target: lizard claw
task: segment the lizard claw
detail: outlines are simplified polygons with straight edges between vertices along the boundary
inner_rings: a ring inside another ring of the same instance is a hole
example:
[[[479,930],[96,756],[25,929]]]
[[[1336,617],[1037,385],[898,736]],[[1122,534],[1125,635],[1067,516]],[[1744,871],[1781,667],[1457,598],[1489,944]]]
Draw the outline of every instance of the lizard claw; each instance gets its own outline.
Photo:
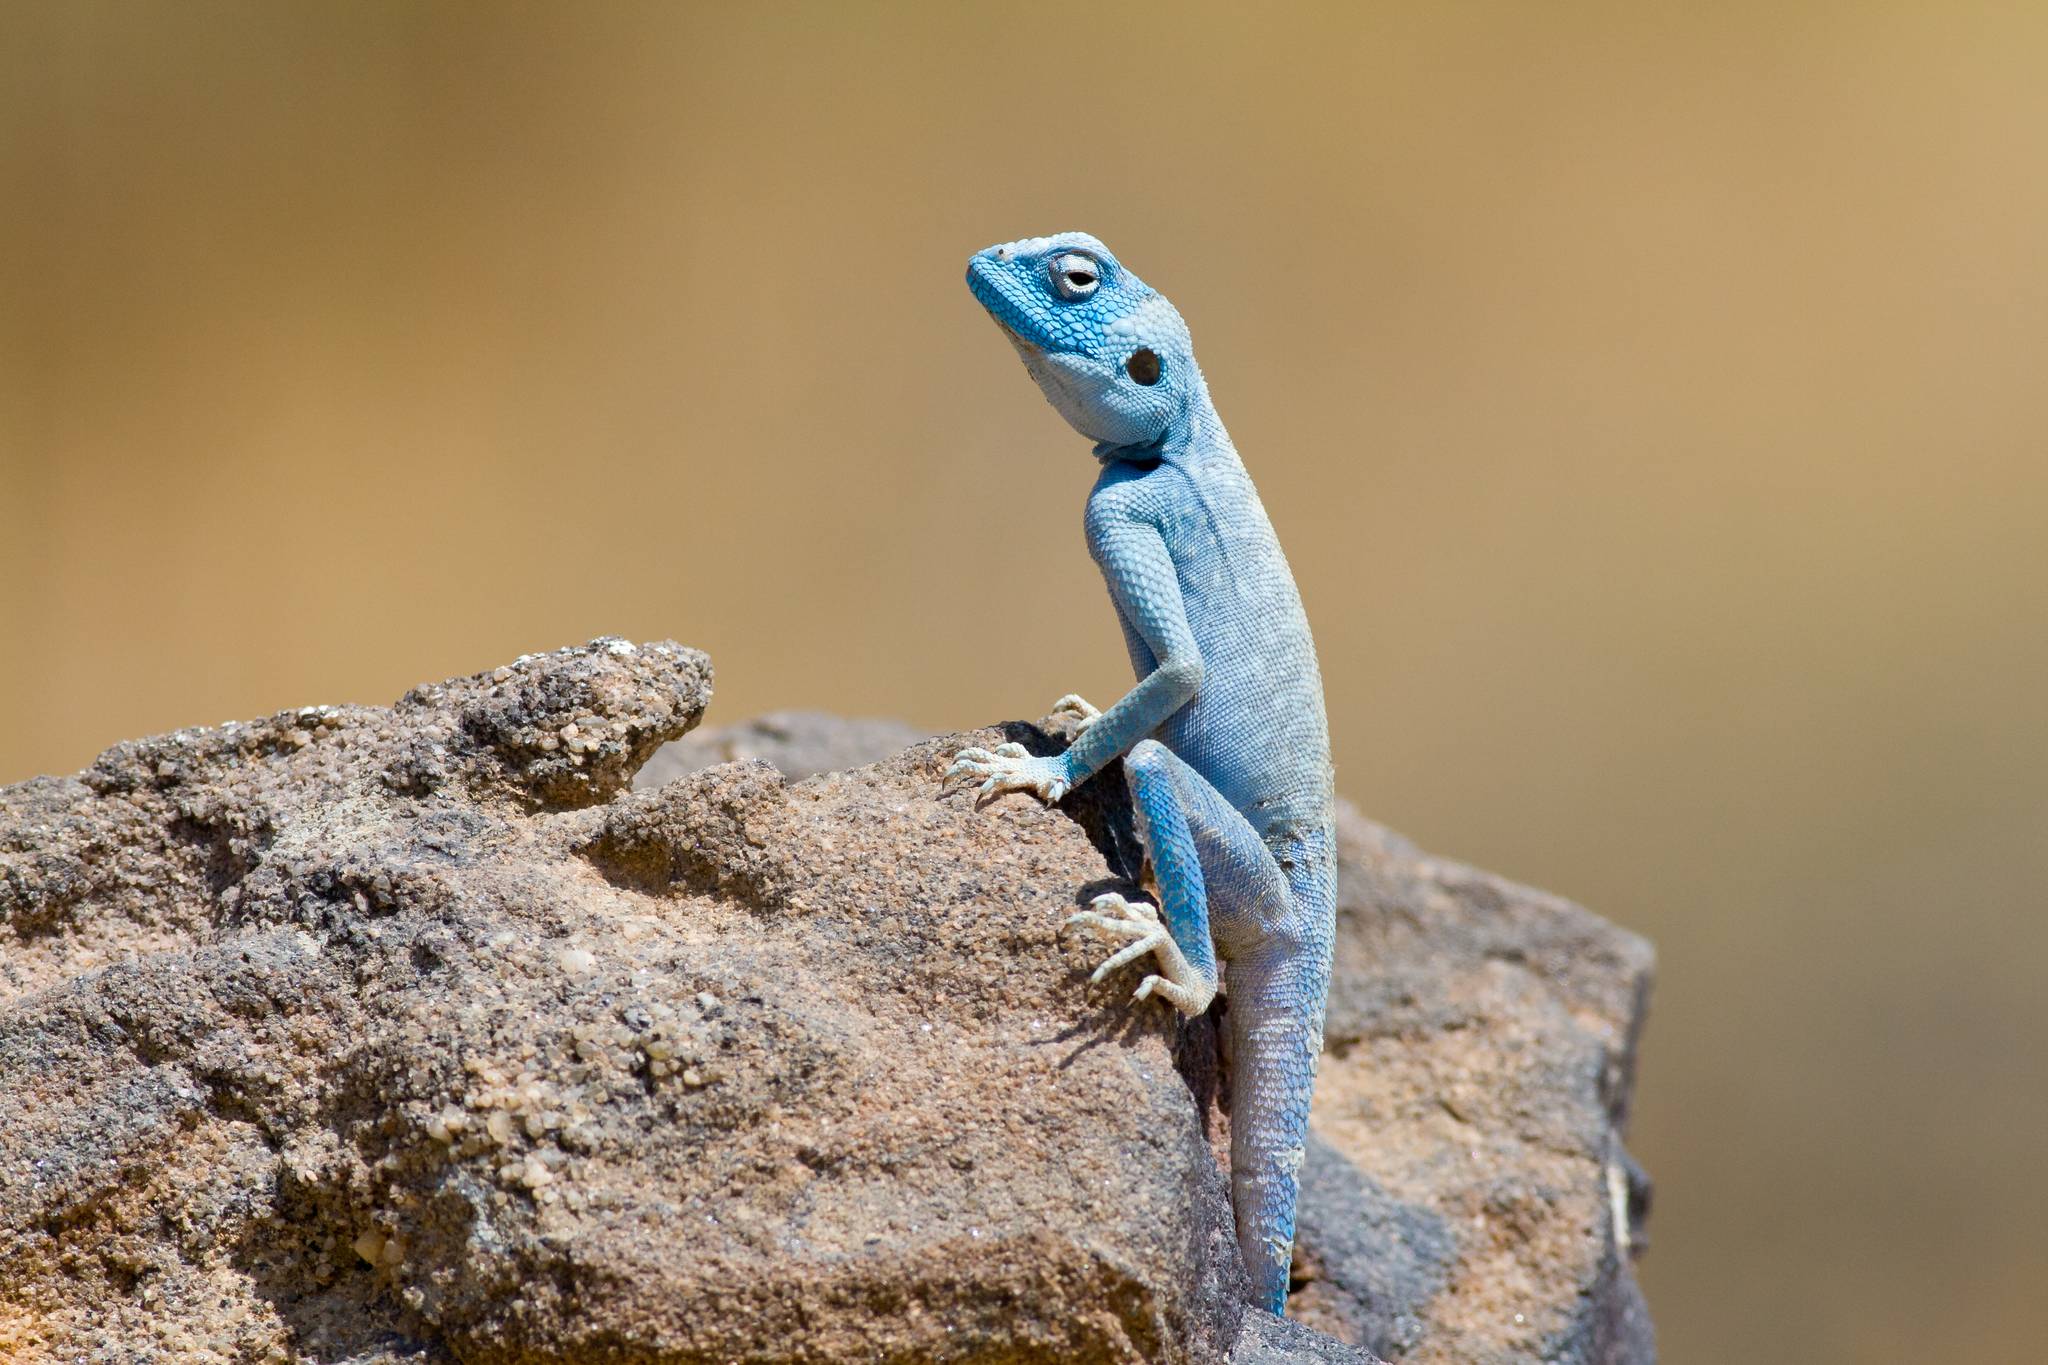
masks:
[[[1085,732],[1101,715],[1101,711],[1079,695],[1069,693],[1060,698],[1051,709],[1052,716],[1072,719],[1075,735]]]
[[[1134,1000],[1143,1000],[1157,994],[1188,1018],[1204,1013],[1216,994],[1216,982],[1207,979],[1189,962],[1161,920],[1156,908],[1145,901],[1129,901],[1115,893],[1105,893],[1091,901],[1091,909],[1070,915],[1064,925],[1086,924],[1107,936],[1129,940],[1092,972],[1090,983],[1100,983],[1108,973],[1151,952],[1157,955],[1163,974],[1147,975],[1134,992]]]
[[[979,747],[969,747],[959,751],[941,780],[947,782],[957,778],[979,779],[978,796],[984,800],[1012,791],[1028,791],[1049,804],[1061,800],[1072,786],[1064,761],[1059,756],[1033,758],[1022,745],[1013,742],[1000,745],[992,751]]]

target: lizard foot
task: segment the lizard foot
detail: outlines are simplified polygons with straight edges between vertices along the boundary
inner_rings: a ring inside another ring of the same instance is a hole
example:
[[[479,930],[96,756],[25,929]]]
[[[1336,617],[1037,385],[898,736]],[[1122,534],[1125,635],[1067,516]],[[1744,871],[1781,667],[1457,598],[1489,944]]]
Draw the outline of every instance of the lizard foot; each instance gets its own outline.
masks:
[[[1011,791],[1028,791],[1048,803],[1058,802],[1072,786],[1063,757],[1032,757],[1019,743],[1003,743],[992,751],[978,747],[960,749],[944,776],[947,781],[961,777],[982,779],[978,790],[981,797],[989,798]]]
[[[1092,900],[1091,909],[1068,916],[1066,925],[1085,924],[1109,937],[1129,940],[1091,974],[1091,983],[1099,983],[1110,972],[1148,953],[1156,953],[1161,972],[1146,976],[1134,993],[1134,1000],[1143,1000],[1156,993],[1190,1019],[1205,1013],[1216,992],[1216,983],[1195,969],[1161,921],[1155,907],[1145,901],[1129,901],[1115,893],[1107,893]]]
[[[1100,710],[1079,695],[1070,693],[1060,698],[1051,709],[1051,715],[1057,717],[1071,717],[1074,722],[1074,731],[1077,736],[1087,730],[1101,715]]]

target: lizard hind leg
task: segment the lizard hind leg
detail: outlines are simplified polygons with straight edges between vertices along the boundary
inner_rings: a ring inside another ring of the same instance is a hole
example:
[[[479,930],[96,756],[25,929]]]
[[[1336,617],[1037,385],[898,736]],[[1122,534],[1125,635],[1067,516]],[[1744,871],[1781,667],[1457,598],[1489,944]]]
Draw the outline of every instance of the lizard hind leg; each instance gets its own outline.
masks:
[[[1095,897],[1090,910],[1071,915],[1065,924],[1091,926],[1111,938],[1123,938],[1129,941],[1095,969],[1089,980],[1098,984],[1107,974],[1149,953],[1157,954],[1160,972],[1147,976],[1133,994],[1136,1001],[1157,994],[1189,1018],[1204,1014],[1215,995],[1217,984],[1213,964],[1204,969],[1191,960],[1162,922],[1155,907],[1143,901],[1130,901],[1114,892]]]
[[[1095,971],[1092,981],[1147,953],[1156,953],[1159,971],[1145,978],[1134,993],[1137,1000],[1157,995],[1191,1018],[1206,1012],[1217,991],[1218,975],[1207,884],[1182,774],[1195,781],[1212,800],[1222,802],[1210,787],[1156,741],[1146,739],[1135,746],[1123,762],[1133,797],[1134,824],[1160,908],[1113,894],[1097,897],[1090,910],[1071,916],[1067,923],[1088,925],[1109,936],[1130,941]]]
[[[1299,1187],[1330,960],[1328,834],[1289,844],[1282,858],[1206,779],[1160,743],[1148,740],[1135,746],[1125,761],[1138,835],[1158,887],[1160,938],[1167,939],[1213,983],[1218,950],[1229,958],[1232,1195],[1239,1245],[1258,1304],[1275,1313],[1285,1310]]]

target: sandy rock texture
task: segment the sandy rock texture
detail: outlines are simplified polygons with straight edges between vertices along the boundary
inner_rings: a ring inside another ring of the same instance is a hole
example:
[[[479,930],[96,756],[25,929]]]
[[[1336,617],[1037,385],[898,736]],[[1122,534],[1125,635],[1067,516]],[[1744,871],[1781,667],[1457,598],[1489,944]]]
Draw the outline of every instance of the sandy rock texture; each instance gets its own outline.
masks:
[[[1425,853],[1340,801],[1338,949],[1300,1216],[1291,1318],[1392,1360],[1487,1365],[1540,1361],[1574,1365],[1646,1365],[1655,1359],[1654,1336],[1630,1263],[1644,1249],[1649,1183],[1622,1145],[1655,956],[1647,942],[1566,901]],[[843,722],[801,713],[689,736],[648,764],[682,772],[734,748],[794,773],[882,760],[896,743],[885,722]],[[1214,1135],[1227,1136],[1227,1076],[1217,1075],[1214,1021],[1203,1021],[1181,1038],[1182,1065]],[[1238,1359],[1317,1359],[1308,1340],[1254,1314]],[[1136,852],[1083,791],[1067,804],[1095,832],[1110,868],[1126,874]]]
[[[970,739],[1057,742],[1027,726],[915,744],[866,767],[793,781],[760,757],[717,763],[630,790],[636,770],[695,723],[710,696],[709,660],[681,646],[603,640],[414,691],[390,708],[323,707],[116,746],[83,773],[0,790],[0,1359],[317,1362],[1371,1360],[1362,1346],[1410,1360],[1648,1360],[1627,1262],[1629,1170],[1618,1144],[1648,950],[1577,909],[1432,860],[1347,816],[1344,943],[1303,1226],[1299,1324],[1244,1310],[1218,1149],[1227,1143],[1227,1086],[1213,1024],[1125,1006],[1131,980],[1086,986],[1099,945],[1058,931],[1063,916],[1130,870],[1116,783],[1091,783],[1057,811],[1017,798],[982,807],[936,780],[952,750]],[[796,726],[751,743],[795,767]],[[823,768],[870,757],[808,737]]]
[[[1292,1316],[1395,1360],[1488,1365],[1527,1361],[1635,1365],[1655,1360],[1653,1335],[1630,1262],[1643,1249],[1649,1185],[1622,1145],[1654,957],[1648,944],[1568,902],[1423,853],[1347,807],[1340,812],[1338,944],[1302,1199]]]
[[[735,724],[696,730],[658,750],[632,779],[636,791],[658,787],[675,778],[723,762],[756,759],[768,762],[792,781],[879,762],[926,739],[931,732],[890,718],[852,718],[812,711],[782,711]]]
[[[0,1094],[0,1353],[27,1359],[390,1361],[1222,1360],[1240,1332],[1239,1283],[1220,1177],[1174,1061],[1171,1020],[1083,989],[1091,945],[1061,942],[1057,926],[1102,861],[1072,819],[1026,803],[975,812],[969,793],[939,793],[943,745],[913,749],[876,770],[793,785],[764,762],[727,763],[637,795],[625,791],[636,766],[696,721],[710,693],[708,660],[675,646],[603,641],[412,692],[391,709],[325,708],[117,746],[79,777],[31,782],[0,793]]]

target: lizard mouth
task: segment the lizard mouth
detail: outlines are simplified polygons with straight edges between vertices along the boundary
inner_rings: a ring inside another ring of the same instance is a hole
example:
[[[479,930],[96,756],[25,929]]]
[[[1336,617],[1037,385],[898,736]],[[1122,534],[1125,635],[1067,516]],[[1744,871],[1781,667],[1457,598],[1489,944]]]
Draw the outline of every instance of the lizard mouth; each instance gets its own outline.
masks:
[[[1042,347],[1000,318],[995,318],[996,323],[1014,345],[1020,349],[1034,352],[1043,351]]]
[[[1020,326],[1036,328],[1028,297],[1021,287],[1010,280],[1005,272],[982,256],[978,256],[970,263],[967,280],[973,294],[1022,355],[1043,354],[1049,349],[1045,340],[1028,335]]]

